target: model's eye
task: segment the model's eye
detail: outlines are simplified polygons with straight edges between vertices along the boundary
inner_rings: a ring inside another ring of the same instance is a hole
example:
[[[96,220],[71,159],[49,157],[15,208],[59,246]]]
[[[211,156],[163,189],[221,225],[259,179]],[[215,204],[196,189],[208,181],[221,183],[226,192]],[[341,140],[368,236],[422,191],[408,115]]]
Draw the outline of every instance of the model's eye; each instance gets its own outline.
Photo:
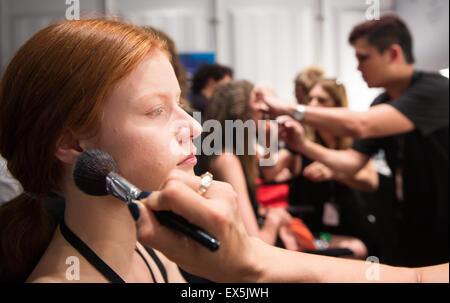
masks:
[[[148,114],[154,116],[158,116],[164,113],[165,112],[165,108],[162,106],[156,108],[151,110]]]

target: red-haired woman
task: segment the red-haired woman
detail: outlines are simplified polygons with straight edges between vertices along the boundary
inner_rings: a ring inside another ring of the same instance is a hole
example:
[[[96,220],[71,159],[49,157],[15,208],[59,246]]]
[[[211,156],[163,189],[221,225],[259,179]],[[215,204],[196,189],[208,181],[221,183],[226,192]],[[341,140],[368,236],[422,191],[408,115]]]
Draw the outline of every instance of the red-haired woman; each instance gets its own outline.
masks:
[[[193,174],[195,160],[192,156],[192,139],[200,134],[201,127],[179,105],[180,88],[170,63],[165,43],[149,31],[136,26],[111,20],[88,19],[58,22],[41,30],[22,46],[11,61],[2,78],[0,89],[0,152],[7,161],[9,170],[21,183],[25,193],[0,207],[0,281],[69,282],[71,278],[81,282],[145,282],[184,281],[176,265],[159,252],[145,248],[137,241],[135,220],[125,204],[111,196],[97,197],[86,195],[75,186],[71,172],[77,157],[87,149],[98,148],[110,153],[116,161],[123,176],[140,188],[148,190],[158,190],[174,168]],[[60,226],[51,220],[44,208],[44,203],[50,192],[65,198],[66,203],[63,224],[72,236],[82,241],[87,248],[81,249],[61,233]],[[79,275],[65,275],[71,263],[66,264],[69,255],[79,259]],[[175,121],[182,122],[178,128],[170,127]],[[87,257],[93,253],[97,258]]]

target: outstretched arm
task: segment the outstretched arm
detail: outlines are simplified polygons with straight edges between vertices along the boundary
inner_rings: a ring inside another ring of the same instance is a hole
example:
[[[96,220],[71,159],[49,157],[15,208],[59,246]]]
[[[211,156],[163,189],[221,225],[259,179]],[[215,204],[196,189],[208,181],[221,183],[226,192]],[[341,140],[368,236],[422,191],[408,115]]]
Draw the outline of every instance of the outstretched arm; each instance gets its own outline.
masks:
[[[162,252],[169,258],[191,273],[219,282],[369,282],[436,282],[449,283],[449,264],[416,269],[400,268],[383,265],[307,254],[285,250],[271,246],[256,238],[248,236],[240,218],[237,202],[237,197],[230,185],[215,181],[202,197],[197,192],[201,179],[180,171],[173,171],[159,192],[155,192],[144,200],[137,202],[141,213],[137,223],[138,236],[141,242]],[[216,237],[221,243],[218,251],[212,252],[186,237],[159,224],[153,214],[153,210],[167,210],[172,211]]]
[[[343,108],[323,108],[307,106],[304,117],[302,122],[315,128],[321,130],[328,132],[336,136],[347,136],[360,139],[367,138],[375,138],[391,136],[409,132],[415,129],[414,123],[393,106],[385,104],[381,104],[371,107],[368,111],[362,112],[355,111]],[[267,111],[272,117],[276,117],[284,115],[294,116],[297,106],[295,105],[280,102],[276,96],[262,88],[257,90],[257,95],[267,106]]]
[[[302,166],[302,159],[298,156],[293,154],[286,149],[280,149],[275,157],[275,165],[271,166],[260,166],[259,168],[262,176],[265,181],[272,182],[283,182],[299,174],[301,170]]]
[[[309,140],[305,137],[304,130],[300,123],[287,116],[283,116],[278,119],[279,125],[280,139],[284,141],[293,149],[303,154],[310,159],[321,162],[333,170],[341,172],[347,175],[354,175],[364,167],[370,159],[370,156],[361,153],[351,149],[343,150],[338,150],[330,149]]]
[[[348,186],[353,189],[361,191],[372,192],[376,191],[378,189],[379,179],[378,174],[374,166],[374,161],[372,158],[360,171],[353,175],[346,175],[343,173],[336,171],[334,171],[322,163],[320,162],[315,162],[311,164],[304,169],[304,176],[315,182],[321,182],[333,179]]]

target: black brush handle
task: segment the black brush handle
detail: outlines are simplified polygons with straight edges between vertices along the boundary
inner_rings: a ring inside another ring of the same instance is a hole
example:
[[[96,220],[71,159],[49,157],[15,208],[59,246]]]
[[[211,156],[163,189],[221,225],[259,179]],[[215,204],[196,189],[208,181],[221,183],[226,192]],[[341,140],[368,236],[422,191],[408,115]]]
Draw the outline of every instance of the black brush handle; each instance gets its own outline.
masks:
[[[190,223],[182,217],[172,212],[168,211],[153,211],[154,214],[160,224],[178,231],[190,237],[211,251],[216,251],[220,246],[220,241],[219,241],[198,227]]]

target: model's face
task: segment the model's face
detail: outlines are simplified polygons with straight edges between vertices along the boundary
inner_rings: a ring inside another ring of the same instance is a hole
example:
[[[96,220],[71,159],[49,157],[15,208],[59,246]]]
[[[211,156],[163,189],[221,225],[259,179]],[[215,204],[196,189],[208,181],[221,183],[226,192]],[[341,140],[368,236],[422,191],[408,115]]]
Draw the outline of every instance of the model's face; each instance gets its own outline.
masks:
[[[355,41],[354,47],[356,55],[358,62],[358,69],[362,74],[363,79],[365,80],[369,87],[383,87],[388,77],[389,65],[390,59],[387,51],[382,54],[379,52],[377,48],[369,44],[366,38],[361,38]]]
[[[257,98],[256,91],[257,90],[253,89],[250,96],[249,103],[249,109],[252,120],[254,121],[256,126],[258,125],[258,120],[263,120],[264,116],[264,111],[267,111],[267,107],[264,103],[260,98]]]
[[[301,85],[295,85],[295,93],[296,99],[298,104],[306,105],[307,101],[307,94]]]
[[[167,58],[159,51],[152,54],[142,61],[134,71],[118,83],[105,103],[100,131],[96,143],[97,147],[102,149],[111,154],[116,161],[122,175],[141,189],[150,190],[155,190],[160,187],[172,169],[177,168],[193,173],[193,168],[196,163],[195,150],[191,140],[201,134],[201,126],[184,111],[179,105],[180,89],[174,72]]]
[[[309,106],[320,107],[334,107],[336,106],[336,102],[331,97],[323,88],[320,84],[316,84],[311,90],[309,96]]]

